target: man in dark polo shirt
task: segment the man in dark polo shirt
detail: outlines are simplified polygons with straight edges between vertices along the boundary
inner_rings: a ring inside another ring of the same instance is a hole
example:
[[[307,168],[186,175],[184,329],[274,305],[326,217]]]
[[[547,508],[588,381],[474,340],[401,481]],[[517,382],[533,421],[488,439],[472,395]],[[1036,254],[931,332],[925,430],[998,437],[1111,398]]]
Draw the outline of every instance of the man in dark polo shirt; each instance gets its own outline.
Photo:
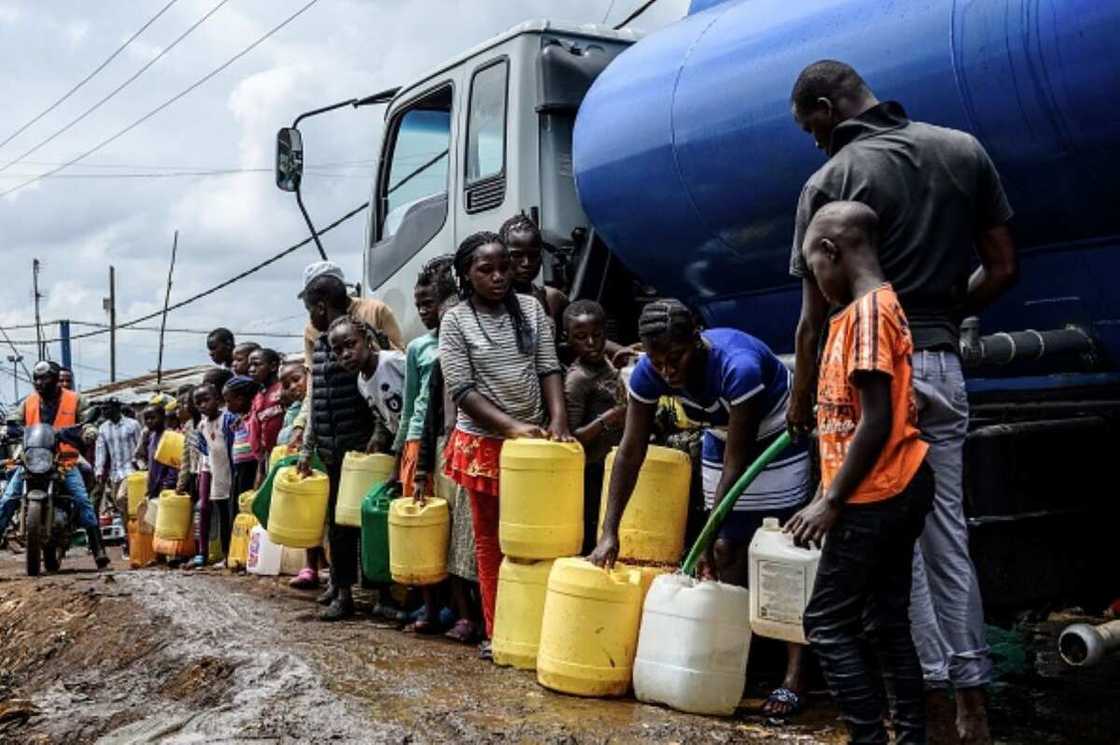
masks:
[[[968,405],[959,355],[959,321],[988,305],[1014,282],[1017,271],[1014,246],[1007,224],[1013,214],[995,168],[981,144],[968,133],[909,120],[899,102],[879,102],[854,68],[826,59],[802,70],[790,96],[794,119],[830,158],[805,184],[798,202],[790,272],[802,280],[802,308],[796,336],[796,367],[788,420],[794,434],[805,434],[813,424],[812,395],[816,385],[818,345],[829,309],[801,255],[807,224],[822,205],[837,200],[858,200],[872,207],[881,219],[880,261],[906,312],[914,341],[913,380],[923,437],[931,444],[927,458],[936,476],[935,503],[916,552],[911,613],[913,631],[927,685],[934,688],[955,687],[958,728],[962,744],[990,743],[983,690],[990,681],[991,664],[985,640],[981,599],[969,553],[962,501],[962,453],[968,422]],[[980,267],[970,272],[973,257],[979,258]]]

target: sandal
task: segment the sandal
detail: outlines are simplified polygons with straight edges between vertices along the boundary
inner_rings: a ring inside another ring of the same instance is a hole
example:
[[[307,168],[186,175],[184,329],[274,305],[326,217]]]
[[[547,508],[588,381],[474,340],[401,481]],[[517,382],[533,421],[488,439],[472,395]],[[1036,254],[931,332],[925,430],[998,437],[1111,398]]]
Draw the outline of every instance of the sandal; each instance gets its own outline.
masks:
[[[289,581],[289,587],[302,590],[307,589],[314,589],[319,586],[319,582],[317,574],[313,569],[307,568],[303,568],[295,577]]]
[[[465,644],[473,643],[477,637],[477,628],[469,619],[461,618],[444,634],[445,637],[454,641]]]
[[[492,661],[493,657],[491,641],[486,639],[480,643],[478,648],[480,659],[485,660]]]
[[[432,621],[426,615],[421,617],[403,627],[403,632],[407,634],[426,635],[432,635],[439,634],[442,629],[437,622]]]
[[[803,706],[803,701],[800,695],[786,687],[779,687],[772,692],[763,706],[763,714],[768,717],[768,722],[772,724],[782,724],[801,713]],[[771,714],[767,712],[767,707],[775,704],[780,704],[788,707],[787,711],[777,714]]]

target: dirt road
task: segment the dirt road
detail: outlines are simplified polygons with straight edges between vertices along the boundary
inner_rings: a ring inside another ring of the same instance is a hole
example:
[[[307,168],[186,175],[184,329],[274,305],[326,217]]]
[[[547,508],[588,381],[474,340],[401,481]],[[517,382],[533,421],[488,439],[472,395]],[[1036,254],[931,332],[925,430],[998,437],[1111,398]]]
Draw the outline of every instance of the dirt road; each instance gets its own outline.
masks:
[[[533,674],[501,669],[477,659],[473,650],[439,639],[416,639],[365,618],[331,627],[314,621],[315,607],[309,596],[286,589],[282,580],[156,569],[105,573],[77,571],[31,580],[19,576],[20,559],[7,554],[0,558],[0,743],[221,743],[244,742],[438,743],[489,742],[595,743],[638,742],[760,742],[835,743],[843,741],[832,706],[820,700],[796,727],[772,728],[747,711],[732,719],[701,718],[629,701],[586,700],[554,694],[537,686]],[[1047,734],[1034,721],[1003,742],[1115,742],[1095,737],[1068,739],[1059,725]],[[85,563],[72,558],[68,568]]]

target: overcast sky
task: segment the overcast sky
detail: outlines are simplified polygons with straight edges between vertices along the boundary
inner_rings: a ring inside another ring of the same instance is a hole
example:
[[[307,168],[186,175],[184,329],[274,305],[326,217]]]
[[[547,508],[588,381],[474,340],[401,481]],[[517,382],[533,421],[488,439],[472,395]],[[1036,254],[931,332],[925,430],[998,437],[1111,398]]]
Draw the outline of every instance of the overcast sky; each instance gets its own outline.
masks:
[[[0,326],[32,323],[32,258],[41,259],[42,319],[104,323],[109,264],[116,266],[118,321],[161,309],[173,233],[179,229],[179,251],[171,302],[216,284],[308,235],[293,197],[275,189],[272,173],[275,131],[303,110],[405,83],[447,58],[528,18],[548,18],[586,23],[617,23],[641,3],[637,0],[320,0],[285,28],[193,92],[75,166],[0,199],[0,254],[6,279],[0,299]],[[62,104],[0,148],[0,192],[9,189],[88,150],[191,85],[306,4],[308,0],[229,0],[143,74],[73,127],[20,162],[13,162],[86,111],[163,51],[222,0],[178,0],[115,59]],[[0,1],[0,48],[3,59],[5,116],[0,121],[0,142],[64,95],[167,4],[170,0]],[[327,115],[303,124],[307,165],[330,164],[304,179],[305,202],[320,227],[367,199],[383,108],[370,108]],[[310,245],[230,288],[169,315],[169,328],[207,329],[220,324],[239,331],[299,334],[306,317],[296,296],[303,266],[317,257]],[[158,333],[122,330],[118,334],[118,379],[155,369]],[[87,388],[109,379],[107,335],[75,341],[72,347],[79,383]],[[324,238],[326,249],[352,279],[360,273],[364,217],[357,217]],[[165,368],[205,362],[204,336],[168,333]],[[649,31],[681,17],[688,0],[661,0],[632,27]],[[10,347],[1,346],[0,401],[12,398]],[[209,177],[171,175],[217,169],[265,169]],[[298,338],[261,339],[286,352],[300,349]],[[8,330],[14,341],[34,340],[34,328]],[[35,345],[21,347],[30,367]]]

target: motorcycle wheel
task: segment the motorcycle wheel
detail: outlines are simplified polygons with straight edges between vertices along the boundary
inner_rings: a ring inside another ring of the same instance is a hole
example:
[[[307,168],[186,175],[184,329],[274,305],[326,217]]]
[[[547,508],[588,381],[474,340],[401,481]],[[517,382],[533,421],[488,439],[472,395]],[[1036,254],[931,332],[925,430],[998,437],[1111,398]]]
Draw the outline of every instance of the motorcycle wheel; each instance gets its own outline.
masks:
[[[45,547],[43,553],[43,562],[45,567],[48,572],[55,573],[59,571],[61,565],[62,549],[52,542]]]
[[[44,544],[46,539],[44,521],[44,505],[40,502],[29,502],[27,506],[25,531],[26,537],[25,555],[26,559],[26,574],[31,577],[38,576],[40,572],[40,565]]]

